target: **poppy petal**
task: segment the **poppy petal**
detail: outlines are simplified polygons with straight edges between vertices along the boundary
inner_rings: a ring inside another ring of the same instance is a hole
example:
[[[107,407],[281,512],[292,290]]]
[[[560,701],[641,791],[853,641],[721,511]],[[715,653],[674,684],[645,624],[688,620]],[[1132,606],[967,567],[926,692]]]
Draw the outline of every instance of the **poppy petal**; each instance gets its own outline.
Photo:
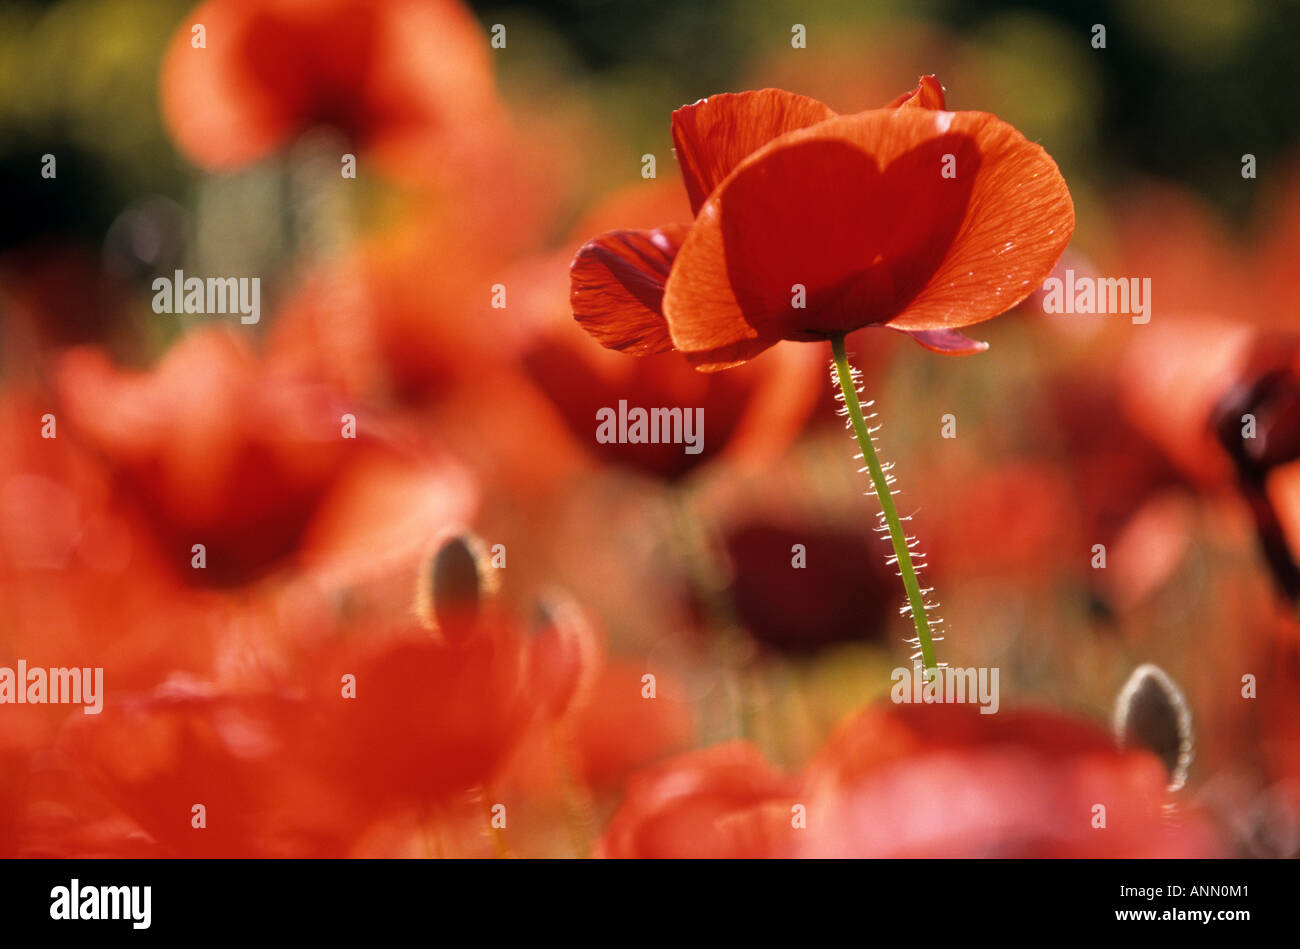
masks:
[[[673,348],[662,313],[664,286],[674,259],[689,229],[686,225],[670,225],[650,230],[619,230],[609,232],[589,242],[580,249],[571,265],[571,302],[576,321],[603,346],[635,355],[668,352]]]
[[[685,353],[687,360],[695,369],[705,372],[714,372],[739,366],[751,360],[775,344],[778,340],[774,338],[757,337],[725,344],[708,351]]]
[[[950,329],[982,321],[1010,309],[1045,279],[1073,231],[1073,210],[1067,187],[1050,157],[1011,126],[987,113],[909,109],[872,111],[837,118],[780,137],[744,161],[705,203],[675,262],[665,290],[664,312],[674,346],[685,353],[700,353],[761,338],[816,340],[878,322],[909,330]]]
[[[973,339],[954,329],[944,329],[940,330],[898,330],[929,350],[946,355],[969,355],[986,351],[990,345],[986,342]],[[898,329],[892,325],[890,329]]]
[[[1070,192],[1056,164],[1042,147],[1028,141],[1012,126],[986,113],[955,113],[974,117],[975,134],[982,156],[963,225],[940,269],[892,325],[899,329],[918,330],[945,329],[972,325],[1010,310],[1043,284],[1069,243],[1076,222]]]
[[[689,196],[693,213],[697,213],[712,192],[742,160],[772,140],[785,133],[817,124],[837,115],[828,106],[814,99],[777,89],[769,89],[715,95],[678,109],[672,114],[672,135],[677,158]]]
[[[920,78],[917,86],[914,90],[902,94],[887,104],[884,108],[919,108],[935,110],[946,110],[946,104],[943,87],[934,75],[928,75]]]

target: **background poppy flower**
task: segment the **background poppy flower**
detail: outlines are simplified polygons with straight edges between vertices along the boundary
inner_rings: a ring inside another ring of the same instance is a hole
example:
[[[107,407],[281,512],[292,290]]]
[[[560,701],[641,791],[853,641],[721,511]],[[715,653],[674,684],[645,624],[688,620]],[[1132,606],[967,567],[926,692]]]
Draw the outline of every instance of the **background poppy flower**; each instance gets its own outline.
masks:
[[[215,329],[188,333],[150,373],[118,368],[97,348],[69,351],[59,366],[58,385],[72,431],[106,460],[123,498],[151,527],[161,556],[182,577],[193,584],[224,586],[258,578],[292,560],[338,559],[350,545],[337,537],[343,524],[362,532],[350,539],[352,550],[374,558],[364,541],[384,536],[388,544],[382,555],[411,540],[392,536],[392,525],[412,520],[420,543],[439,520],[428,520],[429,503],[444,499],[453,510],[467,497],[455,478],[430,493],[430,480],[452,472],[425,451],[408,452],[385,426],[371,424],[362,405],[307,377],[274,371],[235,336]],[[193,544],[206,545],[205,569],[190,570]],[[363,418],[354,438],[343,438],[344,415]],[[387,505],[366,488],[373,479],[388,482]],[[420,504],[404,507],[418,492]]]
[[[888,705],[869,709],[844,725],[807,767],[804,787],[810,819],[801,854],[820,857],[1213,857],[1220,846],[1201,815],[1188,809],[1171,816],[1166,809],[1168,774],[1163,764],[1148,751],[1117,751],[1110,733],[1087,722],[1048,712],[1018,710],[983,716],[975,705]],[[1094,826],[1097,804],[1105,807],[1105,827]]]
[[[294,855],[339,856],[345,854],[350,814],[344,807],[337,788],[311,773],[302,739],[310,735],[308,707],[292,695],[281,691],[245,695],[233,694],[194,680],[177,678],[143,695],[122,696],[98,717],[72,717],[60,749],[75,766],[75,773],[145,832],[154,856],[267,857]],[[193,826],[195,804],[204,804],[206,827]],[[123,833],[114,849],[132,846],[129,834]]]
[[[719,384],[702,377],[679,359],[662,353],[634,361],[620,360],[566,334],[539,334],[521,359],[529,378],[543,391],[575,441],[590,445],[587,455],[669,481],[681,479],[721,456],[743,461],[760,461],[777,453],[793,439],[815,403],[814,388],[821,389],[822,378],[804,360],[776,358],[749,366],[732,381]],[[599,444],[592,441],[599,409],[618,406],[621,400],[631,407],[669,406],[688,412],[702,411],[705,425],[699,453],[687,453],[681,443],[638,444],[623,442]]]
[[[779,654],[805,657],[839,643],[880,643],[897,611],[895,580],[880,554],[877,536],[796,518],[776,519],[758,518],[729,527],[722,535],[729,576],[728,591],[744,629],[762,646]],[[792,566],[792,550],[801,549],[805,560],[797,569]]]
[[[1,651],[12,658],[48,655],[60,662],[103,667],[110,680],[123,688],[148,688],[179,668],[199,675],[210,670],[214,634],[220,625],[212,603],[175,580],[174,570],[155,550],[147,521],[119,495],[114,476],[95,453],[62,428],[60,436],[46,439],[38,422],[49,414],[59,421],[54,400],[39,391],[11,389],[0,394],[0,596],[7,608]],[[187,629],[187,636],[175,636],[177,628]]]
[[[185,155],[203,167],[224,172],[256,160],[317,124],[333,126],[358,148],[371,150],[386,168],[401,170],[426,170],[434,158],[457,146],[456,136],[474,132],[476,126],[496,120],[497,106],[485,37],[463,6],[454,0],[378,0],[326,0],[314,4],[285,0],[209,0],[196,8],[174,33],[162,67],[160,90],[163,116],[176,143]],[[205,27],[205,47],[193,46],[195,24]]]
[[[344,641],[307,643],[289,672],[268,687],[215,684],[179,677],[143,695],[121,695],[99,716],[72,716],[63,749],[71,766],[90,779],[96,789],[149,834],[164,854],[223,856],[345,856],[375,820],[458,798],[489,780],[509,757],[538,707],[529,701],[523,688],[523,642],[499,619],[485,620],[461,642],[438,641],[421,627],[345,629]],[[206,804],[209,833],[197,833],[190,824],[193,803]],[[353,675],[354,697],[343,697],[343,675]]]
[[[642,696],[647,665],[618,657],[607,662],[594,678],[588,691],[571,711],[568,724],[574,764],[578,776],[587,787],[599,791],[607,791],[618,786],[632,770],[687,745],[691,732],[692,709],[680,700],[677,687],[668,675],[657,672],[657,697],[652,700]]]
[[[206,544],[208,564],[198,579],[229,583],[255,574],[294,552],[313,512],[340,471],[351,443],[338,436],[344,407],[326,389],[293,383],[267,385],[256,358],[236,336],[218,331],[203,331],[187,335],[150,374],[117,368],[97,349],[72,350],[61,364],[60,385],[71,428],[111,460],[126,494],[156,527],[160,549],[180,568],[189,564],[193,543]]]
[[[798,784],[767,763],[757,749],[747,743],[735,742],[683,754],[631,778],[624,803],[611,820],[595,854],[605,858],[748,858],[792,855],[797,832],[792,826],[792,810]]]
[[[318,690],[314,698],[321,715],[312,731],[322,745],[322,770],[366,807],[408,806],[469,790],[489,779],[503,763],[535,712],[545,711],[528,701],[521,677],[525,669],[523,643],[511,626],[498,618],[484,622],[463,642],[437,641],[421,628],[409,628],[381,636],[360,635],[338,650],[326,650],[315,665]],[[339,700],[340,678],[345,673],[356,675],[356,699]]]

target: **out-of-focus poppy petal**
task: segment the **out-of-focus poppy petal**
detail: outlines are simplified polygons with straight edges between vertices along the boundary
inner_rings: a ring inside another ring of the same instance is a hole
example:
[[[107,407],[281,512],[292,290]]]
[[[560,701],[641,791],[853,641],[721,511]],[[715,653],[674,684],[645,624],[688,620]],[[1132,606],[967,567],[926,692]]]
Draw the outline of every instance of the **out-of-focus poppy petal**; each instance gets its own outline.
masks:
[[[1073,207],[1065,184],[1051,158],[1009,125],[986,113],[906,109],[873,111],[838,118],[781,137],[745,160],[705,203],[676,260],[665,291],[664,312],[675,347],[690,355],[750,344],[761,337],[814,340],[879,322],[910,330],[948,329],[973,324],[1006,311],[1028,295],[1050,271],[1073,231]]]
[[[163,120],[178,148],[194,162],[216,170],[232,169],[262,157],[294,130],[296,108],[306,97],[303,78],[272,93],[259,82],[244,60],[243,43],[255,24],[258,11],[255,6],[210,2],[195,9],[189,22],[172,36],[162,66],[159,88]],[[214,37],[212,47],[194,48],[192,28],[199,23]]]
[[[711,193],[743,159],[782,134],[819,123],[835,116],[835,112],[818,100],[777,89],[768,89],[712,96],[676,110],[672,116],[672,133],[676,155],[690,199],[692,211],[697,213]]]
[[[337,856],[344,852],[341,836],[334,833],[339,821],[356,822],[356,813],[344,808],[335,787],[305,768],[300,725],[312,720],[299,700],[280,693],[230,695],[207,684],[177,676],[145,695],[120,696],[95,717],[72,716],[62,740],[64,753],[76,766],[84,780],[134,821],[156,843],[156,855],[204,857],[294,856]],[[194,801],[202,801],[213,823],[200,834],[176,814],[189,814]]]
[[[928,330],[898,330],[931,351],[948,355],[967,355],[980,353],[986,351],[990,345],[986,342],[973,339],[954,329]],[[899,328],[891,326],[894,330]]]
[[[527,680],[551,718],[559,719],[571,708],[581,704],[586,700],[604,661],[601,637],[583,611],[564,594],[553,593],[538,607],[539,623],[526,647]]]
[[[576,775],[586,787],[601,792],[616,788],[629,773],[657,758],[688,745],[692,731],[690,706],[677,698],[680,686],[668,676],[658,675],[658,698],[650,703],[641,694],[644,665],[624,659],[610,661],[593,679],[581,702],[568,712],[571,731],[573,764]]]
[[[1050,712],[1026,709],[985,716],[969,704],[873,706],[841,726],[807,768],[802,795],[819,821],[806,832],[800,855],[824,858],[863,857],[1211,857],[1221,850],[1213,829],[1195,807],[1170,812],[1166,768],[1149,751],[1118,751],[1106,731],[1091,723]],[[1100,834],[1086,819],[1094,802],[1106,802],[1107,830]]]
[[[797,784],[770,765],[754,746],[738,741],[686,753],[632,777],[625,801],[613,818],[596,848],[598,858],[756,858],[790,856],[797,842],[789,820]]]
[[[610,232],[589,242],[579,250],[571,266],[571,302],[576,321],[604,346],[634,355],[670,352],[672,345],[662,313],[664,287],[673,261],[689,229],[686,225],[668,225],[651,230],[622,230]]]
[[[409,628],[340,644],[337,656],[324,656],[322,667],[332,671],[317,673],[324,718],[319,733],[331,736],[328,760],[322,767],[337,769],[329,778],[355,795],[372,812],[385,805],[453,796],[485,782],[503,765],[537,709],[527,702],[519,681],[524,668],[522,645],[509,625],[493,615],[464,642],[450,643],[430,638],[422,628]],[[334,668],[356,675],[357,697],[348,703],[336,702],[338,677]]]
[[[214,327],[188,333],[148,372],[119,368],[98,348],[69,350],[60,361],[55,382],[71,426],[109,460],[125,500],[144,516],[157,543],[157,551],[172,565],[180,564],[187,583],[233,584],[266,574],[296,557],[307,529],[354,452],[337,437],[343,402],[329,389],[301,378],[269,377],[243,338]],[[192,544],[201,537],[210,563],[202,572],[189,569]],[[276,426],[262,427],[260,418],[276,418]]]
[[[578,446],[602,461],[670,481],[681,478],[725,454],[738,463],[761,466],[782,453],[803,427],[825,389],[824,359],[810,347],[779,347],[770,355],[737,372],[703,375],[676,352],[646,355],[631,360],[618,352],[595,346],[566,319],[541,330],[526,343],[521,359],[526,372],[557,413],[557,417]],[[687,454],[677,444],[596,444],[591,437],[591,420],[602,407],[614,405],[623,398],[631,405],[682,405],[702,408],[709,433],[698,454]]]
[[[946,110],[946,104],[943,87],[934,75],[928,75],[920,78],[917,87],[913,90],[900,95],[885,106],[885,108],[918,108],[936,110]]]
[[[171,37],[162,65],[159,84],[163,120],[182,154],[204,168],[226,171],[258,159],[314,125],[336,126],[352,144],[369,149],[389,170],[424,164],[454,145],[454,138],[477,135],[494,117],[497,106],[488,52],[476,20],[457,0],[328,0],[307,4],[290,0],[209,0],[197,7]],[[206,46],[195,47],[192,29],[204,25]]]
[[[880,540],[868,531],[848,530],[819,523],[815,518],[781,513],[743,519],[719,533],[720,547],[730,575],[729,595],[744,629],[762,650],[778,655],[806,657],[845,643],[882,643],[897,616],[894,572],[878,554]],[[797,545],[811,555],[801,569],[791,569],[788,553]],[[812,347],[786,347],[786,350],[806,351]]]

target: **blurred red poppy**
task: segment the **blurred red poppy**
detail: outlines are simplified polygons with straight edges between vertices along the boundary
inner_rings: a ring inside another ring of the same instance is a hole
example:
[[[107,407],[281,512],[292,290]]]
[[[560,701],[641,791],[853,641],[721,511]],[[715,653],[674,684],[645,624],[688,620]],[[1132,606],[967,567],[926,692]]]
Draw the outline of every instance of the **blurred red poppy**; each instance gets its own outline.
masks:
[[[797,783],[767,763],[756,748],[740,741],[686,753],[631,778],[625,799],[597,846],[595,856],[607,858],[752,858],[794,855],[796,836],[792,812],[797,799]]]
[[[391,228],[359,242],[308,270],[276,312],[267,341],[268,360],[280,369],[330,382],[347,395],[380,401],[397,399],[410,403],[430,403],[446,398],[459,387],[475,382],[493,353],[493,342],[503,331],[501,311],[491,308],[489,292],[498,257],[482,255],[427,224]]]
[[[151,373],[120,369],[98,349],[70,350],[60,364],[56,383],[71,431],[105,457],[124,500],[150,525],[163,560],[186,582],[201,586],[226,586],[258,578],[294,559],[337,559],[351,549],[367,557],[366,544],[383,536],[385,557],[394,550],[393,521],[412,522],[415,539],[424,544],[441,519],[428,516],[430,502],[443,501],[444,513],[463,507],[468,493],[452,478],[442,493],[429,483],[451,472],[446,465],[428,464],[390,441],[357,403],[306,377],[273,372],[234,334],[204,329],[183,336]],[[388,485],[390,496],[379,499],[367,486],[377,478]],[[195,543],[204,545],[205,567],[192,570]],[[404,508],[401,502],[415,498],[421,503]]]
[[[289,693],[230,694],[194,680],[177,678],[142,696],[120,696],[96,718],[72,718],[61,746],[81,778],[130,820],[118,840],[102,842],[114,856],[142,845],[133,839],[142,831],[153,856],[219,857],[343,855],[349,823],[337,788],[312,776],[299,738],[309,736],[307,706]]]
[[[193,11],[173,36],[163,62],[160,81],[162,113],[175,142],[191,161],[214,170],[228,170],[255,161],[316,124],[333,126],[391,170],[422,170],[481,123],[495,121],[497,108],[486,40],[468,9],[455,0],[318,0],[208,0]],[[203,28],[201,47],[196,28]]]
[[[700,376],[679,359],[663,353],[611,366],[606,354],[557,333],[537,337],[522,360],[529,377],[541,388],[575,440],[589,447],[589,454],[607,462],[667,480],[676,480],[723,456],[760,462],[780,452],[794,439],[815,403],[814,391],[823,381],[820,371],[811,373],[797,360],[775,358],[748,366],[718,382]],[[599,410],[616,407],[622,401],[631,407],[680,407],[685,412],[702,412],[707,425],[707,438],[701,437],[698,453],[685,451],[682,444],[665,441],[647,444],[616,441],[599,445],[594,439]]]
[[[773,89],[711,97],[673,113],[673,139],[696,217],[693,225],[608,233],[582,247],[571,266],[573,311],[578,322],[606,347],[640,355],[677,349],[698,369],[712,371],[741,364],[780,340],[823,340],[869,325],[885,325],[911,334],[931,350],[969,353],[985,348],[956,331],[1006,311],[1034,290],[1050,271],[1071,236],[1075,216],[1068,191],[1052,159],[1008,124],[987,113],[942,111],[942,91],[933,77],[925,77],[916,90],[881,109],[840,117],[816,100]]]
[[[451,637],[435,638],[422,628],[400,629],[382,636],[358,635],[338,651],[327,650],[314,667],[315,703],[322,712],[313,732],[322,746],[324,771],[356,797],[359,806],[381,807],[409,806],[480,786],[498,770],[534,714],[546,711],[546,705],[533,701],[531,683],[524,683],[524,647],[515,629],[499,617],[488,616],[455,642]],[[339,699],[341,676],[355,676],[355,699]]]
[[[450,800],[487,782],[503,764],[538,710],[524,693],[522,643],[507,624],[487,618],[458,642],[436,638],[420,627],[348,630],[344,640],[303,655],[297,677],[248,692],[179,677],[144,695],[120,696],[98,716],[71,719],[64,749],[70,762],[108,799],[150,836],[162,854],[193,856],[345,856],[373,822]],[[194,803],[205,805],[207,826],[200,832],[192,824]]]
[[[690,709],[674,696],[675,686],[663,672],[656,673],[656,698],[643,696],[645,665],[622,659],[610,662],[595,676],[590,689],[570,711],[567,723],[573,761],[578,777],[586,787],[600,792],[614,788],[633,770],[657,758],[682,748],[689,740],[691,725]]]
[[[112,471],[70,433],[54,399],[36,390],[11,389],[0,393],[0,599],[5,605],[4,647],[12,657],[44,655],[59,662],[102,667],[119,689],[154,685],[175,668],[197,673],[208,672],[219,611],[205,598],[175,582],[173,571],[150,544],[148,526],[141,514],[119,499]],[[176,637],[178,627],[188,632]]]
[[[819,857],[1205,857],[1218,855],[1218,843],[1196,811],[1173,812],[1166,767],[1151,753],[1116,750],[1110,733],[1089,723],[1050,712],[1019,710],[984,716],[975,705],[873,706],[842,726],[808,767],[804,789],[810,819],[800,854]]]
[[[887,566],[876,535],[789,517],[782,519],[755,518],[726,529],[721,538],[730,573],[729,593],[740,622],[757,643],[777,654],[807,657],[829,646],[842,643],[881,643],[897,614],[897,596],[893,571]],[[792,570],[792,550],[804,560]]]

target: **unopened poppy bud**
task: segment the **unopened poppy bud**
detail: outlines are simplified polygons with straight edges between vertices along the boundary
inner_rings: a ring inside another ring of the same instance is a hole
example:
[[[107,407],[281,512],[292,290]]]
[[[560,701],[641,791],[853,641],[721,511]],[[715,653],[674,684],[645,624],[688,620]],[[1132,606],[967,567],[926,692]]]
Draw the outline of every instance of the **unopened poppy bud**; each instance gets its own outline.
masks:
[[[1190,711],[1181,690],[1163,670],[1149,662],[1136,668],[1117,696],[1114,711],[1114,734],[1121,748],[1143,747],[1153,751],[1165,764],[1170,774],[1169,791],[1179,790],[1185,782],[1192,757],[1194,736]]]
[[[528,656],[528,679],[531,690],[540,697],[551,717],[560,718],[586,690],[599,662],[596,636],[587,618],[574,601],[565,594],[552,592],[536,605]]]
[[[434,552],[422,574],[418,610],[425,623],[451,641],[461,641],[471,634],[477,625],[484,601],[493,591],[486,554],[480,539],[469,533],[459,533],[446,538]]]

